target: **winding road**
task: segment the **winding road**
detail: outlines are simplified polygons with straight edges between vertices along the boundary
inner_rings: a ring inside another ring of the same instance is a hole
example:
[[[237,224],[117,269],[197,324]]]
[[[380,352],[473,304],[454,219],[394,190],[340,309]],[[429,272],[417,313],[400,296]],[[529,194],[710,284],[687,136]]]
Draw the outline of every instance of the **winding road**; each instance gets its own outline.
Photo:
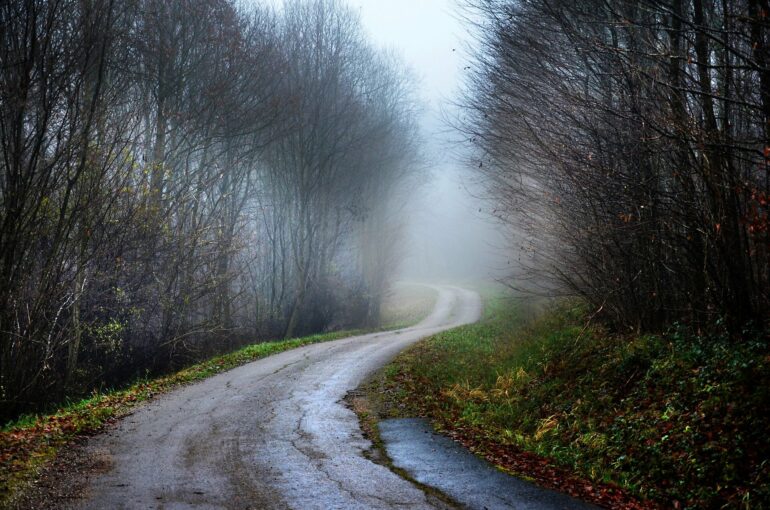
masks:
[[[371,446],[359,429],[357,416],[341,401],[349,391],[357,387],[366,376],[392,359],[398,352],[419,339],[440,331],[478,320],[482,308],[477,293],[455,287],[437,286],[438,300],[431,315],[414,327],[391,332],[377,333],[307,346],[262,359],[160,397],[125,419],[109,434],[94,439],[89,449],[104,460],[105,470],[91,479],[78,507],[99,509],[140,508],[223,508],[227,509],[264,508],[330,509],[335,508],[435,508],[443,503],[381,465],[368,460],[363,453]]]

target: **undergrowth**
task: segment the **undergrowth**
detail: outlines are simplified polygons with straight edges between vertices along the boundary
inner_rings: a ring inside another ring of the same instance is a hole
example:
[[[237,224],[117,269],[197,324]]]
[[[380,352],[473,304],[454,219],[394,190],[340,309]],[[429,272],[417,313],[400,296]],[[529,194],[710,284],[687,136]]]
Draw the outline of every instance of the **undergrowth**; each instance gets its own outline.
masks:
[[[431,417],[441,429],[474,435],[473,441],[491,448],[503,446],[538,455],[598,483],[614,483],[653,503],[666,508],[770,508],[770,441],[767,432],[770,421],[770,350],[763,335],[747,330],[741,339],[729,338],[716,323],[713,332],[697,334],[680,325],[659,336],[613,336],[597,326],[586,326],[586,311],[575,303],[550,310],[535,321],[525,323],[512,302],[497,298],[489,303],[487,316],[482,322],[442,333],[403,352],[384,372],[393,415],[419,415]]]
[[[256,343],[230,353],[214,357],[167,376],[141,380],[126,388],[97,392],[85,399],[67,403],[54,412],[24,415],[0,428],[0,507],[4,507],[35,475],[40,468],[54,459],[59,449],[70,443],[76,437],[96,433],[106,424],[127,414],[136,405],[184,384],[192,383],[270,355],[306,345],[338,339],[374,331],[407,327],[419,322],[433,307],[437,295],[435,290],[420,285],[404,285],[397,287],[383,307],[383,327],[367,330],[339,331],[274,342]]]
[[[38,468],[53,459],[58,449],[77,436],[92,434],[98,431],[107,423],[127,413],[139,403],[184,384],[195,382],[267,356],[306,345],[333,340],[362,333],[364,331],[340,331],[281,341],[254,344],[231,353],[215,357],[164,377],[139,381],[125,389],[95,393],[91,397],[65,405],[54,413],[23,416],[0,429],[0,508],[12,497],[17,489],[33,476]]]

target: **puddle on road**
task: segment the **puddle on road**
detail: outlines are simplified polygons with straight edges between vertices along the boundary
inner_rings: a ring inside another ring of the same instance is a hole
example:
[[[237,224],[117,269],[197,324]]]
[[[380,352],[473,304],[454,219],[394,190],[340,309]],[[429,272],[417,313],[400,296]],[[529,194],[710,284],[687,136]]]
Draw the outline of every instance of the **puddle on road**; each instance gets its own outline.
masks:
[[[380,436],[395,467],[405,470],[417,482],[435,488],[471,509],[486,509],[549,510],[553,509],[586,510],[598,508],[563,494],[538,487],[531,483],[503,473],[450,439],[435,433],[427,420],[411,419],[390,419],[379,422]]]

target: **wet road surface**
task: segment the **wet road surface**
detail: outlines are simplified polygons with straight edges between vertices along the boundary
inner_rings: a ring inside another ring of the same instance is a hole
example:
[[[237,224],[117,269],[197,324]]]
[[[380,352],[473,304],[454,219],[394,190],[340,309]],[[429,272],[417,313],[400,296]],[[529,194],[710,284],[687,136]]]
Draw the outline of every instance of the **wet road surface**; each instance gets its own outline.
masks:
[[[265,358],[163,396],[123,420],[111,433],[95,438],[87,449],[102,460],[105,472],[92,478],[78,507],[99,509],[140,508],[144,509],[219,508],[227,509],[262,508],[332,509],[379,508],[434,508],[443,504],[384,467],[363,457],[370,444],[361,434],[356,415],[341,402],[347,392],[357,387],[367,375],[386,363],[402,349],[421,338],[455,326],[479,320],[481,302],[476,292],[441,286],[434,312],[417,326],[393,332],[378,333],[307,346]]]
[[[517,509],[522,510],[598,510],[598,508],[561,493],[541,488],[529,482],[507,475],[447,437],[435,433],[427,421],[420,419],[385,419],[379,423],[379,431],[387,452],[395,467],[403,469],[416,481],[437,489],[470,509],[487,510]]]

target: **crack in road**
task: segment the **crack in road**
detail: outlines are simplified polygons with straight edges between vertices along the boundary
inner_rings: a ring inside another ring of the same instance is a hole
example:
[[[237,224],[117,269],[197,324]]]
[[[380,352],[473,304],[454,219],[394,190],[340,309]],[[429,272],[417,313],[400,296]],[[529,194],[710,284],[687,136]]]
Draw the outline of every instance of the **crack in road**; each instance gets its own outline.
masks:
[[[209,508],[434,508],[434,502],[422,489],[365,456],[365,449],[372,444],[362,436],[355,414],[344,406],[343,397],[370,373],[385,364],[403,348],[429,334],[477,320],[481,309],[477,294],[452,287],[439,286],[435,310],[420,325],[395,332],[383,332],[307,346],[273,355],[160,397],[135,412],[130,423],[123,421],[112,434],[93,438],[87,448],[108,453],[113,460],[111,469],[93,476],[83,498],[71,506],[83,508],[164,508],[175,505]]]

